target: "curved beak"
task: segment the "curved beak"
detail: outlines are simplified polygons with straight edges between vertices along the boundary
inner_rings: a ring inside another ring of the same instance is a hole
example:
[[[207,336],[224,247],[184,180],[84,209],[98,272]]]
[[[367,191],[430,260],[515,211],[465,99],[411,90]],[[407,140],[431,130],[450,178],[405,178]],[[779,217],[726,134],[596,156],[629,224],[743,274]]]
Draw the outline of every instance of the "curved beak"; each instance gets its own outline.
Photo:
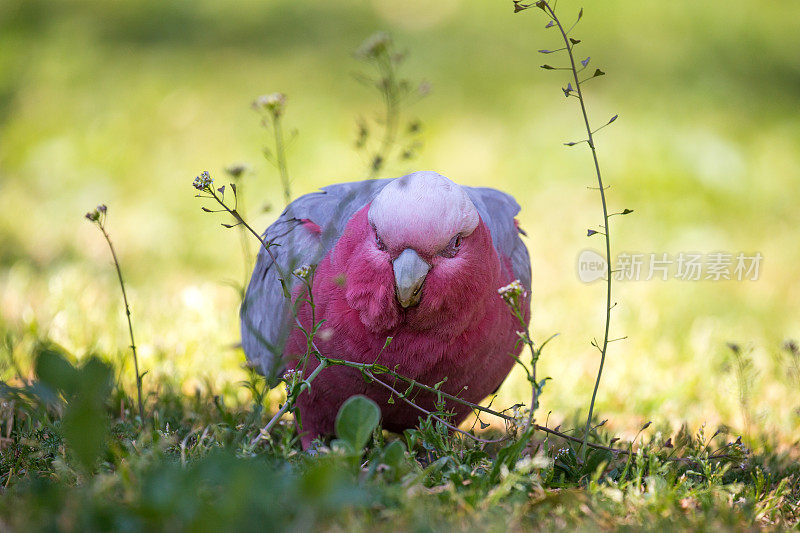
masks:
[[[397,300],[404,309],[418,304],[420,300],[422,291],[422,286],[427,274],[430,269],[430,265],[426,262],[412,248],[407,248],[392,262],[396,284],[396,292]]]

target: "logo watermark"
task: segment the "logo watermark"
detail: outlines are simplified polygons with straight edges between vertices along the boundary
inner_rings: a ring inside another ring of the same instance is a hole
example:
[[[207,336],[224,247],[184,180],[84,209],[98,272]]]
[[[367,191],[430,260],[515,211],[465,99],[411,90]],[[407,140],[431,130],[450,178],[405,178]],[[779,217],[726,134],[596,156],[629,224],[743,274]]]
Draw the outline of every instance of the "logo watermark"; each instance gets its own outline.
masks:
[[[578,278],[585,283],[589,283],[600,279],[604,279],[606,275],[607,265],[605,258],[597,252],[590,249],[586,249],[581,252],[578,258],[577,266]]]
[[[759,278],[763,255],[759,252],[750,253],[718,251],[710,253],[688,252],[680,252],[676,254],[660,253],[636,253],[622,252],[617,255],[612,264],[612,278],[617,281],[642,281],[659,280],[666,281],[672,279],[683,281],[719,281],[723,280],[746,281],[755,281]],[[607,263],[604,256],[595,250],[585,249],[579,255],[577,261],[577,273],[580,280],[587,283],[606,278]]]

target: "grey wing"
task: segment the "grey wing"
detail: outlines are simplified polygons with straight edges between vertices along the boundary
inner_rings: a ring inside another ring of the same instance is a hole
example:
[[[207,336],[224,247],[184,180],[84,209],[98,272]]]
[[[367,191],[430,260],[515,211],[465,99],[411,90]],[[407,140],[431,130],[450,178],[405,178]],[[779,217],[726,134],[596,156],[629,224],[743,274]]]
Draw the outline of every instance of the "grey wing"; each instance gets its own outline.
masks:
[[[524,287],[530,292],[531,284],[531,265],[528,250],[520,236],[522,232],[516,224],[515,217],[520,212],[520,207],[512,196],[495,189],[478,187],[466,187],[469,196],[491,233],[494,246],[498,253],[508,258],[511,262],[513,272],[515,277],[520,280]]]
[[[317,264],[333,247],[343,232],[348,221],[358,210],[369,202],[390,180],[370,180],[328,186],[317,192],[305,195],[292,202],[275,222],[269,226],[263,235],[264,241],[276,245],[270,247],[271,254],[261,247],[240,311],[242,347],[250,364],[257,368],[273,385],[286,368],[286,362],[283,357],[285,343],[294,324],[290,299],[286,297],[283,286],[290,292],[300,282],[291,272],[299,266]],[[308,230],[308,220],[320,227],[320,232]]]

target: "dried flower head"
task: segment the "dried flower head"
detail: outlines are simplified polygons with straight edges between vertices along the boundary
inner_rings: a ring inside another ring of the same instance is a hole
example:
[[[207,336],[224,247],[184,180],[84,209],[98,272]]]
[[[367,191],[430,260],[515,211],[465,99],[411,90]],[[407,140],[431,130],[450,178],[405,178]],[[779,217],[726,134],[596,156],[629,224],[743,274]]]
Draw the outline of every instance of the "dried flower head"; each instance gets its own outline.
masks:
[[[249,166],[243,163],[238,163],[227,166],[225,170],[232,178],[237,179],[241,178],[245,173],[249,171]]]
[[[276,118],[281,115],[282,115],[286,104],[286,95],[279,92],[269,94],[260,96],[253,102],[253,107],[257,110],[261,110],[266,111]]]
[[[388,51],[391,46],[392,41],[391,37],[387,32],[379,31],[367,38],[358,49],[356,52],[356,56],[361,58],[372,59],[376,58]]]
[[[85,216],[86,219],[92,222],[97,222],[102,225],[102,219],[107,212],[107,206],[104,204],[100,204],[93,210],[86,213]]]
[[[203,171],[199,176],[195,178],[193,182],[193,186],[198,190],[202,191],[208,188],[210,188],[213,183],[213,180],[210,176],[209,171]]]
[[[787,340],[784,344],[784,349],[792,353],[792,354],[796,354],[800,353],[800,348],[798,348],[798,344],[796,341],[792,340]]]
[[[425,96],[429,94],[432,90],[433,87],[430,81],[423,81],[419,84],[418,88],[418,92],[421,96]]]

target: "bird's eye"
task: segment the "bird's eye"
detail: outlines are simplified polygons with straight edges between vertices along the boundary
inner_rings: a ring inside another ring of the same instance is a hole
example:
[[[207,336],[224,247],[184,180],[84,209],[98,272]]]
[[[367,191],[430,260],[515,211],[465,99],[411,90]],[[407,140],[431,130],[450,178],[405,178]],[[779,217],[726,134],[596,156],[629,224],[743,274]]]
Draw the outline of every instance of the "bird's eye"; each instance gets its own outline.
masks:
[[[384,243],[376,233],[376,245],[378,249],[382,251],[386,251],[387,249],[385,244]]]
[[[450,241],[448,244],[440,253],[441,256],[451,258],[456,256],[459,250],[462,240],[462,234],[456,234]]]

